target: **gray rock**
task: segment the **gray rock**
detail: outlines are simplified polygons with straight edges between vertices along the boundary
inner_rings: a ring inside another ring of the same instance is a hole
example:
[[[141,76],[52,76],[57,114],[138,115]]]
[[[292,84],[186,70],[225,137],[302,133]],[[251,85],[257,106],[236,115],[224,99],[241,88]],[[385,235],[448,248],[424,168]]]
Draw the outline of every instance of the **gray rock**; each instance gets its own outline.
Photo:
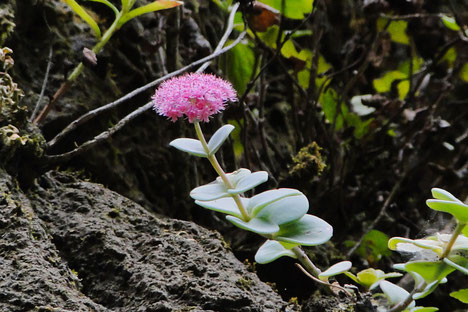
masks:
[[[237,260],[217,233],[209,231],[192,223],[166,218],[152,214],[137,204],[99,185],[81,181],[68,174],[50,172],[39,179],[36,190],[30,194],[34,210],[45,225],[60,256],[59,261],[64,261],[77,275],[82,285],[81,290],[87,299],[112,311],[281,311],[287,306],[269,286],[261,282],[255,274],[248,271],[244,265]]]

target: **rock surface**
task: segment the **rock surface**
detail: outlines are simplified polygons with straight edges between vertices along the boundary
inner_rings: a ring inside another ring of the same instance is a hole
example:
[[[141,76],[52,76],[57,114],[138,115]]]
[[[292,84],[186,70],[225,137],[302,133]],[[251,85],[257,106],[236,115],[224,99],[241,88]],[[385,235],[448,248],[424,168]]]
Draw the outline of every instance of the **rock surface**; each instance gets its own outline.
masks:
[[[97,184],[81,181],[69,174],[50,172],[39,178],[36,188],[26,195],[20,191],[7,174],[2,171],[0,179],[1,200],[0,255],[2,268],[0,282],[0,310],[5,312],[14,311],[239,311],[284,311],[287,305],[270,287],[262,282],[234,257],[218,234],[189,222],[169,219],[152,214],[137,204]]]

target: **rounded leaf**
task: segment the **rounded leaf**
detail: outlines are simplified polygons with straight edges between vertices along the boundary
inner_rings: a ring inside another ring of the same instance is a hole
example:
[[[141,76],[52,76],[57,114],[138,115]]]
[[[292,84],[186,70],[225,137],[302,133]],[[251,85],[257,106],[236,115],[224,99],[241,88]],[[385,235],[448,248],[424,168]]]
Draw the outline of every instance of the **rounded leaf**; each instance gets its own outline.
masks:
[[[327,241],[333,236],[333,227],[325,221],[315,216],[306,214],[299,220],[295,222],[282,226],[280,230],[276,235],[276,240],[308,246],[313,246],[325,243]]]
[[[288,196],[301,195],[302,193],[296,189],[284,188],[269,190],[256,195],[250,198],[249,204],[246,208],[253,217],[262,209],[267,205]]]
[[[434,199],[430,199],[426,201],[427,206],[434,210],[446,212],[452,214],[461,224],[468,223],[468,205],[464,204],[461,202],[457,202],[445,200]]]
[[[329,277],[341,274],[347,271],[352,268],[352,263],[349,261],[343,261],[333,265],[323,272],[319,274],[319,278],[325,277]]]
[[[439,309],[435,307],[415,307],[409,310],[411,312],[432,312],[439,311]]]
[[[208,143],[209,155],[214,155],[228,137],[235,127],[232,125],[224,125],[214,133]]]
[[[195,156],[202,157],[207,157],[207,155],[200,141],[195,139],[185,138],[180,138],[172,141],[168,144],[171,146]]]
[[[395,305],[399,303],[404,301],[409,296],[409,292],[402,288],[392,283],[385,280],[384,280],[380,282],[380,287],[384,293],[387,297],[390,304],[391,305]],[[415,306],[415,302],[413,300],[408,307],[408,308],[412,308]]]
[[[226,219],[238,227],[245,230],[249,231],[254,232],[261,235],[264,234],[271,234],[276,233],[280,229],[278,225],[273,223],[266,220],[255,218],[252,219],[247,222],[244,221],[239,218],[232,216],[226,216]]]
[[[302,218],[307,212],[309,207],[309,203],[307,197],[302,194],[298,195],[285,197],[267,205],[261,210],[258,213],[255,217],[262,219],[266,219],[276,224],[281,225],[293,222],[298,220]]]
[[[417,300],[425,297],[432,293],[438,286],[441,282],[442,284],[442,280],[437,280],[430,283],[427,285],[426,286],[423,291],[415,293],[413,296],[413,299]],[[446,282],[446,279],[445,280]]]
[[[223,213],[237,217],[242,219],[242,215],[236,203],[232,197],[227,197],[209,201],[203,201],[197,200],[194,202],[204,208]],[[245,206],[249,199],[241,198],[241,200]]]
[[[435,281],[439,281],[455,270],[454,268],[448,265],[442,261],[413,261],[405,264],[405,267],[408,272],[414,272],[420,275],[424,280],[428,284],[429,284]]]
[[[229,195],[225,186],[223,183],[222,183],[213,182],[208,184],[200,186],[194,189],[190,192],[190,195],[193,199],[201,201],[209,201],[218,199],[224,197],[229,196]]]
[[[271,240],[267,240],[258,250],[255,256],[255,262],[262,264],[266,264],[271,262],[283,256],[288,256],[293,258],[297,258],[293,251],[285,247],[279,242]]]
[[[462,203],[460,200],[453,195],[447,191],[439,188],[432,188],[431,190],[432,194],[435,199],[450,201],[452,201]]]
[[[255,172],[245,176],[239,179],[237,183],[235,183],[235,185],[233,189],[228,189],[228,193],[231,194],[237,194],[245,192],[252,189],[258,185],[267,181],[268,179],[268,173],[265,171],[258,171],[260,172]]]

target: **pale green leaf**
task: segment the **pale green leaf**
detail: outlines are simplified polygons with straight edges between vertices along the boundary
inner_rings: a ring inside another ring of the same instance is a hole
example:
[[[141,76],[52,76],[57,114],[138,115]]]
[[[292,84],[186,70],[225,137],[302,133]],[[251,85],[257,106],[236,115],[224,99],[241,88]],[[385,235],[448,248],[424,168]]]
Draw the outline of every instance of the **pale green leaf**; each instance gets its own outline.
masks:
[[[204,208],[223,213],[235,216],[235,217],[242,218],[242,215],[236,203],[232,197],[225,197],[214,200],[208,201],[203,201],[197,200],[194,202]],[[248,204],[248,199],[244,198],[240,198],[244,206]]]
[[[231,125],[224,125],[214,133],[208,143],[209,155],[214,155],[228,137],[235,127]]]
[[[338,275],[350,270],[353,264],[349,261],[342,261],[333,265],[323,272],[319,274],[319,278],[327,278],[333,276]]]
[[[454,31],[458,31],[461,29],[459,25],[456,22],[455,18],[447,15],[443,15],[441,18],[442,21],[445,26],[449,29]]]
[[[252,189],[262,183],[266,182],[268,179],[268,173],[265,171],[259,171],[250,174],[242,178],[236,183],[234,183],[234,188],[232,189],[228,189],[228,193],[233,195],[243,193],[247,191]]]
[[[313,7],[313,0],[291,0],[287,1],[279,0],[260,0],[260,2],[264,3],[281,12],[287,17],[293,19],[304,19],[305,15],[311,12]],[[282,5],[283,1],[285,6],[282,12]]]
[[[175,148],[188,153],[195,156],[202,157],[207,157],[207,155],[200,141],[195,139],[185,138],[181,138],[173,140],[169,144],[169,145]]]
[[[278,232],[280,228],[278,225],[273,223],[268,220],[261,219],[257,218],[254,218],[246,222],[239,218],[229,215],[225,218],[238,227],[242,229],[256,233],[262,235],[268,234],[272,234]]]
[[[290,250],[293,246],[291,248],[287,248],[279,242],[271,240],[267,240],[258,250],[255,256],[255,260],[257,263],[264,264],[269,263],[283,256],[288,256],[293,258],[297,258],[294,252]]]
[[[253,217],[262,209],[269,204],[279,200],[288,196],[292,196],[301,195],[302,193],[295,189],[283,188],[279,188],[281,189],[276,189],[263,192],[254,196],[250,198],[248,206],[246,208]]]
[[[460,200],[453,195],[447,191],[439,188],[433,188],[431,189],[432,195],[435,199],[451,201],[462,203]]]
[[[279,232],[274,237],[279,241],[308,246],[313,246],[325,243],[333,236],[333,229],[331,225],[318,217],[306,214],[303,218],[296,222],[282,226]]]
[[[391,305],[395,305],[399,303],[404,301],[409,296],[409,292],[402,288],[392,283],[385,280],[384,280],[380,282],[380,287],[384,293],[387,297],[390,304]],[[408,307],[412,309],[415,305],[415,303],[413,300]]]
[[[427,206],[434,210],[446,212],[451,214],[461,223],[468,223],[468,205],[464,204],[460,202],[456,202],[444,200],[430,199],[426,201]]]
[[[75,0],[62,0],[66,3],[72,8],[74,12],[78,15],[91,27],[94,32],[96,37],[99,39],[101,38],[101,32],[99,27],[94,19],[87,13],[85,9],[78,4]]]
[[[408,22],[403,20],[395,20],[390,22],[389,26],[387,27],[387,31],[390,35],[392,41],[406,45],[409,44],[409,38],[406,32]],[[383,18],[382,17],[377,19],[377,27],[378,31],[382,31],[387,24],[389,19]]]
[[[182,5],[183,3],[182,1],[172,0],[157,0],[149,4],[142,6],[132,10],[123,16],[119,21],[118,25],[121,26],[130,20],[140,15],[161,10],[173,8]]]
[[[405,267],[408,272],[414,272],[420,275],[424,279],[427,284],[429,284],[435,281],[439,281],[455,270],[454,268],[448,265],[442,261],[413,261],[405,264]]]

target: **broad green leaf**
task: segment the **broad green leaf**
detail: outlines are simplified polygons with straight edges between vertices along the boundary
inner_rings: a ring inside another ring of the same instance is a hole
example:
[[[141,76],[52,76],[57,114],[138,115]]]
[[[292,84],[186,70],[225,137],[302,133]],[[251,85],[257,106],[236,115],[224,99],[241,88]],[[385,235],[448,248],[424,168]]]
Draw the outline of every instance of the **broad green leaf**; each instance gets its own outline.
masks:
[[[455,270],[454,268],[448,265],[442,261],[413,261],[405,264],[406,271],[414,272],[418,274],[424,279],[427,284],[429,284],[435,281],[439,281]]]
[[[398,70],[393,70],[395,71],[390,71],[385,73],[382,77],[373,80],[373,85],[375,89],[378,93],[385,93],[390,91],[393,81],[397,80],[401,80],[407,78],[406,74]]]
[[[228,79],[233,85],[239,95],[242,95],[246,90],[247,85],[251,79],[254,73],[256,73],[258,68],[255,63],[255,54],[250,44],[242,42],[231,49],[221,57],[221,67]],[[233,41],[229,41],[225,44],[228,45]]]
[[[203,201],[197,200],[194,202],[204,208],[223,213],[235,216],[235,217],[242,218],[242,215],[236,203],[232,197],[227,197],[209,201]],[[249,200],[245,198],[241,198],[243,205],[246,206]]]
[[[140,15],[161,10],[173,8],[182,5],[183,3],[182,1],[170,0],[157,0],[149,4],[139,7],[133,10],[132,10],[123,16],[119,21],[118,26],[120,27],[121,26],[130,20]]]
[[[260,0],[260,2],[264,3],[281,12],[287,17],[293,19],[304,19],[305,15],[311,13],[313,6],[313,0],[294,0],[284,1],[284,11],[282,11],[282,6],[283,0]]]
[[[447,191],[439,188],[432,188],[431,192],[432,192],[433,197],[436,199],[450,201],[459,202],[457,203],[462,203],[460,200],[453,195]]]
[[[244,193],[245,192],[252,189],[262,183],[266,182],[268,179],[268,173],[265,171],[258,171],[241,178],[237,183],[232,183],[234,184],[234,188],[232,189],[228,189],[228,193],[233,195],[234,194]]]
[[[279,232],[275,236],[275,240],[308,246],[313,246],[322,244],[328,241],[333,236],[333,227],[326,222],[318,217],[307,214],[298,221],[282,226]]]
[[[235,127],[231,125],[224,125],[214,133],[208,143],[209,155],[214,155],[228,137],[230,133],[234,130]]]
[[[388,27],[387,26],[387,31],[390,35],[392,41],[406,45],[409,44],[409,38],[407,34],[406,33],[408,22],[403,20],[394,20],[396,21],[391,21]],[[377,27],[378,31],[382,31],[387,23],[388,23],[388,19],[380,17],[382,18],[378,18],[377,23]]]
[[[468,236],[468,224],[466,224],[462,232],[464,236],[465,235],[467,238]]]
[[[169,145],[175,148],[188,153],[195,156],[202,157],[207,157],[207,155],[200,141],[195,139],[185,138],[181,138],[173,140],[169,144]]]
[[[389,237],[385,234],[380,231],[376,230],[372,230],[366,234],[363,238],[361,245],[356,251],[362,258],[366,259],[370,262],[374,263],[380,260],[384,256],[390,256],[391,254],[387,246],[388,245]]]
[[[85,0],[88,1],[98,2],[106,5],[113,10],[116,16],[120,13],[119,12],[118,10],[110,1],[106,0]]]
[[[267,240],[258,250],[255,256],[255,262],[262,264],[266,264],[271,262],[283,256],[288,256],[293,258],[297,258],[293,251],[290,250],[293,246],[291,248],[287,248],[279,242],[271,240]]]
[[[72,8],[74,12],[78,15],[91,27],[95,34],[96,38],[100,39],[101,37],[101,32],[99,27],[94,19],[74,0],[62,0],[66,3]]]
[[[368,289],[374,284],[380,280],[384,275],[384,272],[380,270],[376,270],[372,268],[368,268],[357,273],[357,278],[360,284],[366,288]]]
[[[402,288],[392,283],[385,280],[384,280],[380,282],[380,287],[384,293],[387,297],[390,304],[391,305],[395,305],[401,302],[402,302],[410,295],[409,292]],[[413,300],[408,307],[412,309],[415,305],[415,303]]]
[[[236,217],[228,215],[226,219],[238,227],[242,229],[260,234],[260,235],[271,234],[278,232],[280,228],[278,225],[273,223],[268,220],[261,219],[257,218],[254,218],[246,222]]]
[[[451,214],[461,223],[468,223],[468,205],[464,204],[460,202],[456,202],[444,200],[430,199],[426,201],[427,206],[434,210],[446,212]]]
[[[338,131],[343,127],[344,123],[344,116],[348,115],[348,110],[346,106],[342,103],[340,112],[337,110],[339,97],[334,89],[329,88],[326,92],[322,94],[320,102],[325,116],[328,122],[332,125],[335,121],[335,129]]]
[[[250,198],[248,206],[246,208],[253,217],[262,209],[267,205],[279,200],[285,197],[292,196],[301,195],[302,193],[296,189],[282,188],[280,189],[276,189],[263,192],[254,196]]]
[[[318,277],[321,279],[325,278],[326,279],[329,277],[341,274],[345,272],[350,270],[353,264],[349,261],[342,261],[340,262],[335,264],[330,267],[326,270],[324,272],[320,273]]]
[[[449,29],[454,31],[458,31],[461,29],[459,25],[456,22],[455,18],[451,17],[452,16],[443,15],[441,18],[442,21],[445,26]]]
[[[307,212],[309,207],[309,203],[306,196],[301,194],[294,196],[288,196],[273,202],[267,205],[257,213],[255,217],[258,218],[268,220],[273,223],[279,225],[287,224],[298,220],[302,218]]]
[[[462,302],[468,304],[468,289],[460,289],[462,290],[455,291],[450,293],[450,296],[457,299]]]

